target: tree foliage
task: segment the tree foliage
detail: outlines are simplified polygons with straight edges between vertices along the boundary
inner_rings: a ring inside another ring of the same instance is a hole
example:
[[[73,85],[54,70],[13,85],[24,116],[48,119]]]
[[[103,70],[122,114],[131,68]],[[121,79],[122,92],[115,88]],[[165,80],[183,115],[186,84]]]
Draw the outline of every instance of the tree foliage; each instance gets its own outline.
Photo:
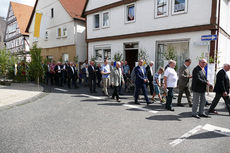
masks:
[[[30,49],[31,58],[31,62],[29,64],[29,74],[31,79],[37,80],[38,85],[39,83],[39,79],[43,77],[44,70],[43,69],[42,63],[41,48],[37,48],[37,47],[35,44],[31,50]]]
[[[122,59],[123,54],[119,52],[118,52],[114,54],[114,59],[113,57],[114,61],[121,61]]]
[[[14,65],[17,61],[17,57],[15,56],[10,52],[5,49],[0,49],[0,75],[1,75],[5,77],[7,76],[7,74],[9,71]]]

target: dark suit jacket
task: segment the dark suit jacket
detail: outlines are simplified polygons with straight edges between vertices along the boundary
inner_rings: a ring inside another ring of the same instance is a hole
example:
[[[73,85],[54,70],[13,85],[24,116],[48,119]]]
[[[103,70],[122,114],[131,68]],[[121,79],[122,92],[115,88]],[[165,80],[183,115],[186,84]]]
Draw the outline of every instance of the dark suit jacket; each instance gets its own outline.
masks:
[[[137,66],[136,68],[135,66],[135,75],[136,77],[135,82],[137,86],[140,86],[145,83],[144,80],[145,79],[147,79],[146,71],[144,67],[143,69],[144,71],[144,75],[143,73],[140,67],[141,66]]]
[[[207,82],[208,82],[205,74],[202,70],[200,66],[199,65],[197,66],[193,69],[192,76],[192,90],[195,92],[202,93],[206,92],[206,90]]]
[[[154,72],[151,76],[151,72],[149,64],[146,68],[147,77],[150,82],[154,81],[153,80],[153,78]]]
[[[62,68],[64,67],[61,65],[60,66],[61,71],[58,71],[58,65],[56,65],[54,69],[55,73],[58,74],[56,73],[61,74],[63,72]]]
[[[178,84],[180,89],[181,87],[183,89],[185,87],[189,87],[189,80],[190,72],[188,68],[184,65],[179,69],[179,84]]]
[[[225,92],[229,93],[229,80],[228,76],[224,70],[223,68],[222,70],[221,70],[217,73],[216,82],[214,89],[214,92],[222,94]]]
[[[68,66],[67,68],[68,78],[71,78],[75,77],[75,72],[76,74],[75,69],[72,65],[74,72],[72,70],[71,66]]]
[[[93,80],[96,79],[96,71],[95,73],[96,68],[94,66],[94,70],[91,65],[88,66],[89,78]]]

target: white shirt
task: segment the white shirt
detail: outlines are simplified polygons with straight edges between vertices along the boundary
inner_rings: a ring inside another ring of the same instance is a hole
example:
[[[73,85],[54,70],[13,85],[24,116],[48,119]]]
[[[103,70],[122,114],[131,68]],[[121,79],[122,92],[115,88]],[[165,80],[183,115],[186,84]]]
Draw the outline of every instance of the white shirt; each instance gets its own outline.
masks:
[[[74,70],[72,66],[71,67],[71,68],[74,74]]]
[[[151,65],[150,68],[151,76],[153,76],[153,67]]]
[[[140,68],[141,68],[143,74],[144,74],[144,70],[142,65]]]
[[[167,87],[175,88],[177,85],[177,83],[178,77],[176,72],[173,68],[169,67],[168,67],[165,72],[164,75],[166,78],[167,76]]]

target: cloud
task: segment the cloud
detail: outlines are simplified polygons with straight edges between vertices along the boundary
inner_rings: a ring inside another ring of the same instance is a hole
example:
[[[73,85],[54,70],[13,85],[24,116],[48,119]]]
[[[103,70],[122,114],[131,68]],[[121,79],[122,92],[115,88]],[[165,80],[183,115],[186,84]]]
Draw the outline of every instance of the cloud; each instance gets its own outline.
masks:
[[[2,0],[1,0],[0,11],[0,16],[6,17],[7,16],[10,0]],[[11,0],[12,1],[20,3],[27,5],[34,6],[36,0]]]

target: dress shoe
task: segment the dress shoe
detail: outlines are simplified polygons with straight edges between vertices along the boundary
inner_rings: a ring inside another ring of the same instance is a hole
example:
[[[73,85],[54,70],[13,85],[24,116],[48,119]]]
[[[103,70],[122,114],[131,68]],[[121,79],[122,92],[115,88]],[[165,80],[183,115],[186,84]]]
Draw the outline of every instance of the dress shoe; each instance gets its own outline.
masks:
[[[192,107],[192,104],[189,104],[189,107]]]
[[[139,102],[135,102],[136,105],[140,105],[140,103]]]
[[[217,114],[219,113],[215,110],[211,110],[213,111],[208,111],[208,113],[212,113]]]
[[[209,116],[205,114],[199,114],[200,117],[208,118]]]
[[[211,105],[211,102],[210,104],[207,100],[205,106],[207,106]]]
[[[184,106],[183,104],[177,104],[177,106],[181,107],[185,107]]]
[[[172,108],[168,108],[169,111],[176,111]]]
[[[117,99],[117,102],[121,102],[121,100],[119,99]]]
[[[192,115],[192,117],[199,119],[200,119],[200,116],[198,115]]]
[[[147,105],[153,104],[151,102],[147,102]]]

